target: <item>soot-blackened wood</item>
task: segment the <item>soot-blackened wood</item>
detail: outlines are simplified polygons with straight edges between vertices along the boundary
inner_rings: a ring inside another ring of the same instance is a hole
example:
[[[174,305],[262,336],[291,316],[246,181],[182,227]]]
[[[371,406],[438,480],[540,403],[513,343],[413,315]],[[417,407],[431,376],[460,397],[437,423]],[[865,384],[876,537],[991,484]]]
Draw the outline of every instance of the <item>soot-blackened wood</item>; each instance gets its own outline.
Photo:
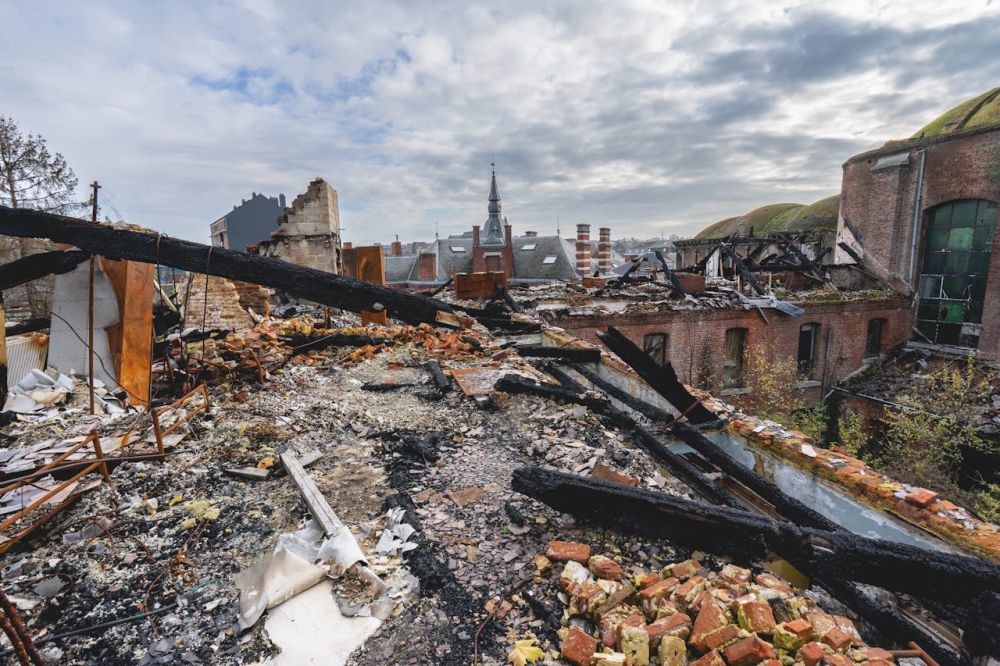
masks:
[[[301,335],[285,336],[278,338],[299,353],[304,353],[338,346],[353,347],[359,347],[384,344],[392,345],[396,342],[390,338],[360,335],[331,334],[327,335]]]
[[[524,345],[515,347],[515,348],[522,357],[556,358],[578,363],[595,362],[600,361],[601,355],[600,350],[592,348],[558,347],[535,345]]]
[[[444,395],[450,392],[453,388],[451,379],[443,373],[440,364],[436,361],[430,361],[425,365],[437,389]]]
[[[671,496],[534,467],[515,470],[512,485],[515,490],[539,500],[558,510],[613,526],[625,527],[653,537],[665,538],[716,552],[739,554],[746,543],[758,543],[792,561],[805,563],[808,571],[822,572],[824,576],[852,580],[929,598],[968,603],[984,591],[1000,592],[1000,567],[978,559],[929,551],[911,546],[866,538],[851,534],[821,530],[776,521],[741,510],[716,507]]]
[[[51,324],[51,317],[39,317],[20,322],[7,324],[5,333],[9,336],[38,331],[50,328]]]
[[[572,389],[557,385],[539,383],[517,375],[510,374],[502,376],[495,385],[495,389],[513,394],[528,394],[542,397],[586,406],[598,414],[607,414],[611,406],[607,400],[601,397],[587,393],[582,393]]]
[[[665,276],[670,283],[677,296],[682,298],[688,294],[674,273],[669,267],[665,258],[660,250],[654,250],[654,254],[664,272]]]
[[[598,375],[597,373],[586,367],[578,364],[572,364],[571,369],[581,375],[602,391],[637,412],[654,422],[668,422],[673,420],[673,416],[667,412],[652,405],[636,398]]]
[[[497,284],[496,289],[497,295],[505,302],[512,312],[517,313],[523,313],[524,309],[511,295],[505,285]]]
[[[383,305],[390,316],[412,324],[426,323],[440,325],[438,313],[451,313],[455,310],[447,303],[418,294],[366,283],[344,276],[300,266],[278,259],[253,255],[178,239],[148,231],[105,225],[42,212],[0,206],[0,234],[17,237],[46,238],[55,242],[71,244],[85,251],[111,258],[124,259],[175,267],[179,269],[244,281],[281,290],[291,295],[325,305],[355,312],[376,310],[375,303]]]
[[[732,260],[737,270],[746,282],[755,290],[758,295],[766,295],[767,291],[752,273],[743,261],[735,253],[731,248],[728,243],[722,242],[719,245],[721,251]]]
[[[655,436],[643,428],[626,413],[618,409],[606,398],[593,395],[574,381],[568,386],[557,386],[536,383],[516,375],[505,375],[496,385],[497,389],[513,393],[526,393],[587,406],[605,422],[623,431],[631,441],[668,469],[670,473],[697,494],[711,502],[723,505],[735,505],[734,499],[725,491],[717,486],[695,466],[671,450]],[[555,371],[553,375],[560,380],[559,372]]]
[[[598,338],[614,353],[639,374],[642,379],[667,400],[690,421],[697,424],[717,423],[717,417],[704,407],[697,398],[691,395],[678,379],[670,362],[663,366],[659,366],[646,354],[630,340],[613,327],[609,327],[606,333],[597,333]]]
[[[64,274],[73,270],[78,265],[89,258],[91,254],[87,252],[69,250],[47,252],[26,256],[0,266],[0,290],[6,290],[36,279],[53,274]]]

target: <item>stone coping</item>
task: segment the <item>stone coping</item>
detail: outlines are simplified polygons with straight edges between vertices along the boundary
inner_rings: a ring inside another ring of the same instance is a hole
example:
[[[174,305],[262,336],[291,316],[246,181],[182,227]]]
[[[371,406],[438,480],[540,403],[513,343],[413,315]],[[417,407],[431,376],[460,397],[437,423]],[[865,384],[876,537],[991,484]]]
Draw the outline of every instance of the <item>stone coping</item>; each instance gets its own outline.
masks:
[[[1000,527],[978,519],[965,509],[941,497],[934,491],[896,481],[835,446],[828,449],[813,445],[813,440],[803,433],[788,429],[777,423],[741,413],[732,406],[703,391],[688,388],[694,394],[702,399],[704,406],[725,422],[725,428],[804,470],[828,480],[850,492],[853,497],[876,509],[890,514],[975,554],[995,562],[1000,562]]]

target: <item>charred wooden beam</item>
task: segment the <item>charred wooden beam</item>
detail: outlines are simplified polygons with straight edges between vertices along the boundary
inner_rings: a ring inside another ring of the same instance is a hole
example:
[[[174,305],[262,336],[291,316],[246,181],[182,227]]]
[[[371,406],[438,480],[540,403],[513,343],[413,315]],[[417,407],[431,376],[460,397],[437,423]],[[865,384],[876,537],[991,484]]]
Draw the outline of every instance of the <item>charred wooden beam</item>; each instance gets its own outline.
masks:
[[[697,398],[691,395],[678,379],[670,362],[663,366],[659,366],[646,354],[625,336],[613,327],[609,327],[606,333],[597,333],[598,338],[623,361],[639,374],[642,379],[667,400],[690,421],[697,424],[717,423],[717,417],[704,407]]]
[[[515,470],[512,483],[514,490],[539,500],[558,510],[614,527],[624,527],[655,538],[663,538],[716,552],[744,555],[748,544],[757,544],[767,551],[777,552],[794,562],[806,562],[810,571],[823,572],[824,576],[861,582],[893,590],[941,600],[968,603],[984,591],[1000,592],[1000,567],[978,559],[930,551],[906,545],[779,522],[741,510],[716,507],[667,495],[535,467]]]
[[[374,346],[383,344],[392,345],[396,342],[389,338],[375,336],[340,334],[329,334],[325,335],[303,335],[283,336],[278,339],[298,352],[302,353],[339,346],[352,347]]]
[[[644,450],[652,457],[663,465],[679,480],[697,494],[714,503],[725,505],[735,505],[734,500],[729,494],[716,485],[691,463],[672,451],[654,435],[643,428],[633,419],[622,411],[616,408],[605,398],[584,390],[577,384],[571,387],[541,384],[513,375],[505,375],[496,385],[498,389],[512,393],[526,393],[587,406],[609,424],[625,432],[632,442]]]
[[[528,394],[569,403],[579,404],[589,408],[598,414],[606,414],[611,407],[610,403],[602,397],[586,392],[581,392],[558,385],[536,382],[517,375],[509,374],[498,380],[495,386],[498,390],[513,394]]]
[[[517,313],[523,313],[524,309],[511,295],[505,285],[499,284],[496,287],[497,295],[505,302],[512,312]]]
[[[450,378],[444,374],[438,361],[429,361],[425,366],[431,376],[436,388],[444,395],[448,394],[452,389],[452,383]]]
[[[559,347],[536,345],[524,345],[514,347],[522,357],[555,358],[577,363],[596,362],[600,360],[601,356],[600,350],[593,348]]]
[[[16,335],[43,330],[50,328],[51,324],[51,317],[38,317],[29,319],[23,322],[9,323],[6,327],[5,331],[7,336]]]
[[[665,411],[633,396],[601,377],[589,368],[578,364],[572,364],[571,369],[585,378],[596,387],[611,397],[654,422],[668,422],[673,420],[673,416]]]
[[[75,269],[77,265],[91,257],[91,253],[73,250],[45,252],[26,256],[0,266],[0,290],[6,290],[36,279],[53,274],[65,274]]]
[[[722,252],[731,259],[737,270],[746,282],[755,290],[758,295],[766,295],[767,291],[763,286],[756,278],[745,264],[735,253],[731,248],[728,243],[722,242],[719,245]]]
[[[656,258],[660,264],[665,276],[670,283],[672,288],[677,295],[682,298],[688,294],[673,271],[669,267],[665,258],[660,250],[653,250]]]
[[[17,237],[46,238],[55,242],[72,244],[84,251],[112,258],[159,264],[185,270],[239,280],[282,290],[291,295],[325,305],[355,312],[377,310],[375,304],[381,304],[391,317],[413,324],[426,323],[456,327],[462,323],[454,316],[454,308],[447,303],[418,294],[366,283],[352,278],[296,265],[279,259],[248,254],[178,239],[148,231],[96,223],[42,212],[0,206],[0,234]]]

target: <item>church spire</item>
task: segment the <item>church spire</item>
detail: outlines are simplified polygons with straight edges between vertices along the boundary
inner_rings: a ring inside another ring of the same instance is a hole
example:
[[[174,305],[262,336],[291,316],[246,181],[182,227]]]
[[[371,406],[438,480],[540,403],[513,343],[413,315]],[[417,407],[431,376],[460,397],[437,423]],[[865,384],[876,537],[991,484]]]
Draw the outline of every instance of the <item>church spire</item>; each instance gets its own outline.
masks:
[[[489,215],[484,227],[484,239],[481,244],[484,245],[505,245],[505,238],[503,224],[500,215],[502,209],[496,179],[495,166],[495,162],[491,162],[491,171],[492,171],[488,210]]]

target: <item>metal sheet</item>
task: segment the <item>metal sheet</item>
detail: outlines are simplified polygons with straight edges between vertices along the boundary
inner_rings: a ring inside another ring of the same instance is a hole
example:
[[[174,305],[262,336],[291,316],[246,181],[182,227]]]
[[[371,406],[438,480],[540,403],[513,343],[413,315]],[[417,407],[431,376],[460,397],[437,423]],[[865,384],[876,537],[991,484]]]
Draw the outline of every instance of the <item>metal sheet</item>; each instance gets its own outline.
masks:
[[[14,386],[33,369],[45,370],[46,358],[48,352],[49,336],[41,333],[31,333],[27,334],[8,337],[6,341],[8,370],[7,377],[7,386],[8,390]]]

